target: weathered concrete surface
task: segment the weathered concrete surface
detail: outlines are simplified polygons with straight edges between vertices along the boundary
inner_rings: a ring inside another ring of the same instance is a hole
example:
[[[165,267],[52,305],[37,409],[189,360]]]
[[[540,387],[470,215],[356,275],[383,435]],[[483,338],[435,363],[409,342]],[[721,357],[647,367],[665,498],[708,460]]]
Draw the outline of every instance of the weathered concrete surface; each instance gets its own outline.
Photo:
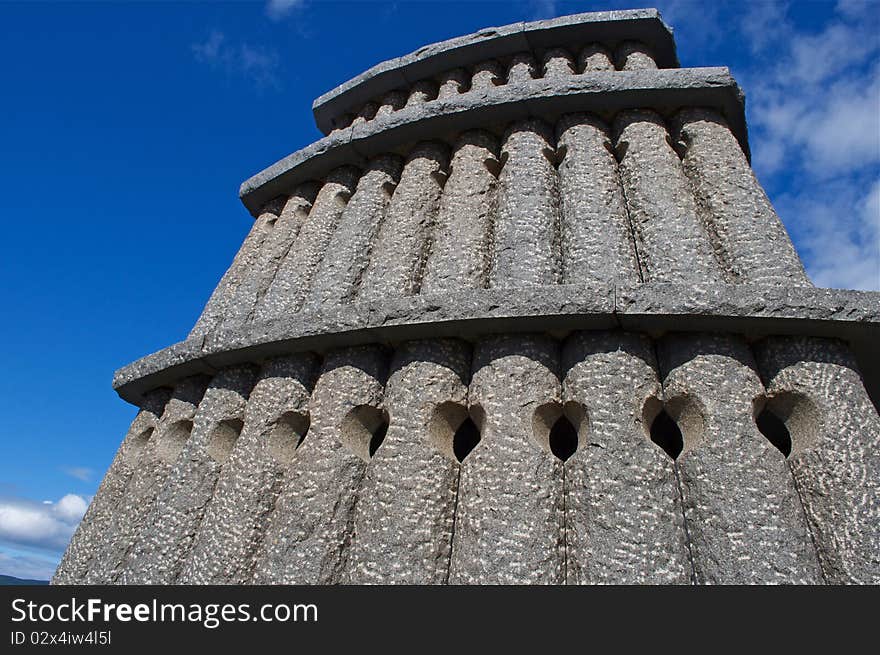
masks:
[[[640,335],[617,332],[579,332],[568,338],[563,349],[563,401],[581,404],[587,415],[579,435],[579,448],[565,464],[566,581],[570,584],[691,584],[692,573],[679,491],[673,461],[647,437],[649,426],[643,424],[644,403],[661,395],[652,343]]]
[[[234,447],[242,428],[244,409],[257,371],[252,365],[227,368],[212,379],[194,417],[192,433],[170,471],[163,489],[158,495],[138,541],[124,561],[118,582],[122,584],[168,584],[175,581],[192,545],[207,506],[214,495],[217,480],[223,467]]]
[[[52,584],[75,584],[82,581],[93,565],[93,557],[100,549],[109,527],[113,522],[116,510],[124,502],[124,495],[129,481],[141,464],[142,455],[150,439],[154,436],[165,407],[171,395],[171,389],[159,388],[145,395],[144,400],[98,489],[69,544],[52,579]]]
[[[586,46],[582,49],[578,57],[578,72],[581,73],[593,71],[614,71],[615,69],[609,50],[600,44],[594,43]]]
[[[541,335],[492,339],[479,343],[475,348],[469,403],[477,405],[482,438],[462,464],[449,583],[457,584],[487,583],[496,584],[558,584],[564,581],[563,467],[561,462],[537,443],[532,434],[533,415],[537,407],[560,399],[557,343]]]
[[[309,421],[308,402],[316,373],[317,357],[308,353],[270,360],[264,366],[246,407],[242,432],[227,462],[222,469],[214,492],[188,558],[176,582],[186,584],[246,584],[252,580],[255,556],[264,536],[287,469],[297,465],[296,451],[302,440],[308,437]]]
[[[823,578],[794,483],[783,454],[761,435],[754,421],[754,403],[764,392],[751,352],[743,339],[721,335],[669,335],[660,340],[657,347],[667,412],[681,425],[685,447],[677,462],[697,584],[821,583]]]
[[[310,401],[311,426],[309,435],[297,452],[296,464],[288,470],[262,545],[256,558],[254,583],[304,584],[346,583],[350,580],[349,562],[356,504],[368,461],[369,426],[359,425],[355,414],[358,407],[381,408],[387,365],[386,353],[376,346],[338,351],[327,355]]]
[[[451,339],[404,343],[395,353],[385,393],[385,405],[392,419],[385,440],[371,460],[359,494],[352,546],[352,582],[387,584],[440,584],[446,582],[449,572],[459,467],[453,453],[452,437],[456,426],[446,432],[437,426],[439,408],[446,403],[467,404],[467,386],[470,370],[470,347],[462,342]]]
[[[880,580],[880,418],[866,393],[853,358],[846,345],[837,341],[824,339],[771,337],[758,344],[756,350],[761,372],[767,382],[768,405],[786,424],[791,436],[792,452],[789,461],[812,533],[826,580],[832,584],[878,584]]]
[[[617,68],[620,70],[652,70],[658,68],[655,58],[649,46],[643,43],[635,41],[628,41],[619,45],[616,51]]]

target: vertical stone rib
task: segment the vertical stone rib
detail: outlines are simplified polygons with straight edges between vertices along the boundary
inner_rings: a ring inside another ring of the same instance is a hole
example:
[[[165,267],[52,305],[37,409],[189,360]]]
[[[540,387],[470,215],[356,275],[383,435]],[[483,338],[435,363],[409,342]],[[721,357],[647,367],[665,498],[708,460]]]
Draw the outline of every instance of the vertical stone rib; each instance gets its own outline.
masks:
[[[765,284],[810,286],[802,264],[783,226],[749,164],[739,144],[720,114],[712,110],[690,109],[679,113],[675,119],[677,137],[687,146],[682,165],[691,181],[717,247],[733,282]]]
[[[234,298],[239,287],[258,259],[263,244],[273,229],[284,204],[285,198],[276,198],[265,206],[256,220],[229,268],[218,283],[195,325],[191,331],[189,336],[203,335],[211,331],[220,324],[234,303]]]
[[[93,556],[93,564],[83,581],[88,584],[109,584],[117,582],[122,566],[130,552],[143,534],[156,499],[165,484],[168,475],[190,436],[194,416],[198,405],[204,394],[209,379],[200,376],[186,379],[176,385],[156,429],[139,456],[136,469],[127,483],[119,505],[114,509],[112,521],[102,536],[101,547]]]
[[[262,584],[327,584],[348,582],[354,515],[358,494],[367,466],[370,435],[366,427],[357,423],[357,407],[366,405],[375,408],[381,406],[387,363],[385,353],[377,346],[351,348],[328,354],[310,401],[311,426],[309,435],[297,452],[296,465],[289,468],[262,546],[256,559],[254,582]]]
[[[491,238],[496,211],[498,162],[496,141],[488,132],[470,131],[462,135],[456,145],[450,166],[450,173],[441,197],[437,223],[420,293],[439,293],[460,288],[483,288],[487,285],[491,255]]]
[[[792,450],[789,461],[816,544],[823,571],[828,582],[834,584],[880,584],[880,419],[865,389],[853,356],[845,344],[833,340],[807,337],[771,337],[758,345],[757,354],[762,374],[767,382],[768,405],[786,424],[791,436]]]
[[[113,521],[116,510],[124,500],[125,491],[129,481],[139,467],[143,451],[155,433],[158,423],[171,394],[171,390],[162,388],[147,393],[139,410],[119,448],[113,461],[70,542],[52,580],[52,584],[75,584],[82,581],[93,564],[93,555],[99,550],[109,528]]]
[[[570,336],[563,349],[564,401],[582,404],[589,419],[589,433],[580,435],[579,449],[565,464],[565,497],[567,582],[571,584],[690,584],[691,571],[679,492],[672,460],[647,437],[649,426],[643,425],[643,410],[647,400],[661,396],[652,344],[646,338],[629,333],[581,332]]]
[[[228,461],[221,471],[213,498],[209,504],[189,557],[177,581],[184,584],[246,584],[252,580],[255,557],[277,499],[286,470],[297,465],[295,452],[301,440],[308,437],[309,420],[308,403],[316,372],[317,358],[309,352],[270,360],[265,364],[246,406],[243,430]]]
[[[541,121],[528,120],[514,123],[507,131],[502,149],[503,167],[499,176],[498,216],[495,227],[494,255],[489,286],[496,287],[555,284],[560,280],[559,210],[557,174],[551,159],[554,155],[552,131]]]
[[[558,169],[561,202],[562,282],[567,284],[576,283],[610,284],[617,281],[634,284],[639,282],[639,269],[615,157],[611,154],[607,127],[597,117],[587,114],[565,115],[557,125],[559,155],[561,159]]]
[[[435,223],[448,160],[446,148],[442,144],[429,142],[418,145],[409,156],[388,207],[386,218],[381,225],[358,294],[358,300],[381,300],[390,294],[395,296],[412,295],[418,291],[429,245],[429,239]]]
[[[202,520],[206,508],[213,496],[218,477],[241,431],[245,405],[254,381],[256,371],[251,366],[230,367],[217,374],[209,385],[194,417],[191,438],[187,441],[168,476],[166,484],[157,498],[137,544],[126,559],[118,581],[123,584],[168,584],[175,581],[188,553]]]
[[[821,583],[822,577],[794,484],[783,455],[759,433],[753,417],[753,402],[764,392],[749,348],[741,338],[721,335],[691,334],[665,336],[658,344],[659,365],[664,375],[664,394],[668,407],[679,408],[677,419],[684,432],[684,449],[678,460],[686,518],[691,542],[696,580],[700,583],[746,584],[751,583]]]
[[[639,42],[629,41],[619,45],[616,51],[616,58],[618,70],[649,70],[658,68],[653,54],[649,48],[644,44]]]
[[[395,354],[385,394],[385,404],[392,419],[385,440],[370,462],[358,501],[352,557],[352,582],[359,583],[401,584],[439,584],[444,582],[449,568],[459,465],[452,453],[452,443],[436,443],[432,441],[431,429],[439,405],[452,401],[466,407],[470,355],[468,345],[454,340],[431,340],[405,343]]]
[[[614,71],[615,69],[610,53],[603,45],[593,43],[586,46],[581,52],[578,57],[578,72]]]
[[[335,305],[351,301],[357,291],[363,273],[368,263],[372,244],[383,220],[391,197],[400,175],[401,161],[397,156],[381,156],[371,161],[359,181],[354,194],[342,213],[336,230],[333,234],[322,262],[309,292],[307,304],[314,309],[329,305]]]
[[[315,275],[339,220],[355,186],[359,173],[354,167],[340,167],[329,174],[319,192],[295,243],[281,264],[270,286],[254,311],[254,321],[261,321],[299,311],[308,293]]]
[[[628,110],[619,113],[614,122],[619,168],[630,218],[637,241],[638,254],[645,282],[716,282],[721,280],[720,269],[712,251],[693,196],[690,183],[672,146],[663,120],[655,112],[646,110]]]
[[[546,337],[523,335],[488,339],[478,344],[474,353],[473,377],[469,392],[470,402],[479,406],[482,439],[464,461],[462,465],[453,549],[449,582],[462,584],[485,583],[560,583],[564,581],[563,522],[563,464],[538,444],[532,435],[534,411],[545,403],[559,400],[560,384],[557,374],[558,356],[556,343]]]

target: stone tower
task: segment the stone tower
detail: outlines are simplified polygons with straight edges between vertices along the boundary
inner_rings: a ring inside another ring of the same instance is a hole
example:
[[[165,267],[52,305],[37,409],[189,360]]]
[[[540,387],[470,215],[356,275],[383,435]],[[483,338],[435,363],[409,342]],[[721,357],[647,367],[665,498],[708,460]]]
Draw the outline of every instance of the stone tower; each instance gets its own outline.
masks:
[[[141,408],[53,579],[57,583],[880,583],[880,419],[859,370],[857,345],[880,337],[880,294],[813,288],[785,230],[750,168],[742,93],[726,68],[678,68],[672,35],[655,10],[592,13],[482,30],[379,64],[314,101],[315,119],[326,136],[244,182],[240,198],[257,220],[187,339],[117,371],[113,384],[122,398]]]

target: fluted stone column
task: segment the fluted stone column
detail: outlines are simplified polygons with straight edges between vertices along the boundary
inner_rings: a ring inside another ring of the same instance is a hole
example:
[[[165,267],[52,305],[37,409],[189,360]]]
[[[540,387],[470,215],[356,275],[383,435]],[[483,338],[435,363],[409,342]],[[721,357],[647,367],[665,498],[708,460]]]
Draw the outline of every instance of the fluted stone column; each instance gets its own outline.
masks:
[[[351,301],[356,293],[360,279],[368,263],[374,238],[384,218],[401,171],[401,160],[396,156],[381,156],[371,161],[363,175],[358,182],[357,189],[340,217],[338,226],[330,241],[309,293],[307,303],[312,309]]]
[[[406,342],[395,353],[385,393],[385,405],[392,419],[384,443],[371,460],[360,492],[355,521],[355,538],[352,545],[352,582],[359,583],[404,584],[442,584],[448,579],[459,468],[453,454],[453,443],[434,443],[432,430],[439,406],[452,401],[466,407],[470,357],[468,345],[455,339]]]
[[[637,241],[637,250],[644,282],[721,281],[721,274],[694,199],[690,184],[677,155],[671,146],[664,122],[655,112],[646,110],[626,110],[616,116],[614,126],[620,173],[631,222]]]
[[[277,198],[267,203],[255,221],[248,235],[234,258],[232,263],[217,285],[189,335],[205,335],[219,325],[233,306],[236,293],[248,273],[257,261],[263,244],[273,229],[284,204],[285,198]]]
[[[612,61],[611,54],[604,46],[595,43],[590,44],[583,48],[578,57],[578,72],[614,71],[615,67]]]
[[[293,247],[300,230],[307,219],[318,190],[318,185],[314,183],[306,183],[298,187],[287,200],[273,228],[261,247],[259,255],[251,269],[247,272],[223,321],[224,326],[234,329],[250,319],[274,279],[281,264]]]
[[[834,584],[880,584],[880,417],[867,394],[852,354],[845,344],[831,339],[780,337],[771,337],[760,343],[756,349],[760,369],[766,381],[770,408],[785,422],[791,436],[792,451],[788,461],[797,484],[827,582]]]
[[[288,469],[262,545],[256,559],[254,583],[307,584],[346,583],[350,578],[349,561],[355,508],[369,458],[368,451],[370,436],[365,426],[358,426],[353,416],[361,406],[381,407],[387,364],[385,352],[374,345],[361,348],[350,348],[327,355],[310,401],[311,426],[309,436],[297,451],[296,464]]]
[[[436,219],[448,161],[447,149],[442,144],[429,142],[418,145],[409,156],[387,210],[387,215],[379,230],[358,294],[358,300],[381,300],[389,295],[412,295],[418,292]]]
[[[169,473],[190,437],[195,413],[204,394],[209,379],[199,376],[185,379],[176,385],[153,435],[147,442],[138,460],[138,466],[126,485],[121,501],[114,510],[113,519],[104,532],[100,547],[93,557],[93,565],[83,581],[88,584],[109,584],[117,582],[124,562],[144,533],[157,497],[165,485]]]
[[[220,474],[213,498],[210,502],[188,558],[176,582],[186,584],[246,584],[252,580],[255,558],[288,468],[297,465],[296,452],[301,440],[308,437],[309,420],[308,403],[316,372],[317,358],[308,352],[274,359],[265,364],[247,403],[241,435]]]
[[[123,501],[127,485],[141,463],[142,455],[150,439],[154,437],[160,418],[171,395],[171,389],[159,388],[146,394],[142,404],[86,512],[70,542],[52,580],[52,584],[74,584],[81,582],[93,563],[93,556],[99,549],[107,531],[112,524],[116,509]]]
[[[646,70],[657,69],[654,55],[646,45],[640,42],[628,41],[619,45],[616,51],[617,68],[620,70]]]
[[[504,163],[499,178],[498,216],[495,227],[493,264],[490,276],[490,286],[495,287],[553,284],[558,282],[561,268],[560,255],[558,186],[557,174],[551,159],[554,155],[552,131],[543,122],[529,120],[515,123],[507,131],[502,149]]]
[[[437,223],[420,293],[439,293],[458,288],[483,288],[487,285],[491,258],[492,233],[497,207],[497,173],[499,169],[497,143],[489,133],[481,131],[470,131],[462,135],[457,142],[450,166],[450,173],[441,197]]]
[[[556,371],[558,364],[557,345],[550,339],[542,336],[520,335],[487,339],[476,346],[468,401],[484,416],[479,422],[482,438],[462,464],[449,583],[536,583],[551,584],[564,582],[563,466],[561,462],[538,444],[533,435],[534,411],[543,404],[560,400],[560,384]]]
[[[299,311],[309,292],[310,287],[323,258],[341,215],[346,207],[357,182],[359,171],[352,167],[346,166],[335,169],[327,176],[315,200],[307,220],[301,228],[298,238],[279,267],[274,279],[254,312],[254,321],[261,321]]]
[[[123,584],[168,584],[174,582],[188,554],[207,507],[213,496],[218,477],[234,447],[242,428],[244,411],[248,395],[253,385],[256,371],[251,365],[226,368],[212,379],[194,417],[192,434],[170,472],[166,484],[158,496],[138,542],[126,559],[118,581]]]
[[[804,268],[785,229],[751,168],[739,143],[720,114],[713,110],[687,109],[676,116],[677,136],[686,147],[683,166],[692,183],[697,199],[710,223],[710,229],[717,240],[731,281],[743,283],[810,286]]]
[[[683,404],[686,414],[675,418],[686,427],[684,449],[678,460],[686,519],[691,542],[695,575],[697,583],[822,583],[817,556],[806,525],[803,509],[783,454],[761,435],[753,419],[754,401],[764,393],[750,350],[741,338],[723,335],[683,334],[666,336],[657,344],[666,402]]]
[[[580,447],[565,464],[565,511],[567,582],[571,584],[691,584],[692,573],[678,483],[673,461],[647,437],[650,426],[643,425],[643,412],[646,402],[661,395],[652,343],[640,335],[614,332],[579,332],[568,338],[563,351],[564,386],[562,399],[582,405],[588,417],[589,432],[580,436]]]
[[[563,117],[557,125],[558,147],[561,160],[558,169],[561,201],[562,283],[584,283],[607,284],[617,282],[632,284],[640,282],[638,263],[615,157],[611,152],[608,129],[601,120],[591,114],[571,114]]]

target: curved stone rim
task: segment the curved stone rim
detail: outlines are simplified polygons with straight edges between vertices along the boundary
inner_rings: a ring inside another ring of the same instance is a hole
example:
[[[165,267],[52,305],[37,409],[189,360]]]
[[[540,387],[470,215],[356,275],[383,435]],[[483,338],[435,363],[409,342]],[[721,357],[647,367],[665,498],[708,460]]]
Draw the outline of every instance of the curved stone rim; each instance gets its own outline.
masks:
[[[631,40],[643,42],[652,50],[659,68],[674,68],[679,66],[672,30],[664,23],[657,9],[635,9],[584,13],[530,22],[520,22],[498,27],[488,27],[473,33],[424,46],[409,54],[382,62],[320,96],[313,102],[313,112],[317,126],[326,135],[334,129],[334,120],[345,114],[356,112],[362,105],[398,88],[405,87],[455,68],[471,66],[485,60],[512,55],[521,52],[529,52],[537,57],[537,51],[552,47],[583,46],[593,42],[614,43]]]
[[[747,157],[749,152],[743,93],[727,67],[594,72],[562,77],[544,78],[479,90],[404,108],[362,124],[339,130],[286,157],[246,180],[240,187],[240,200],[255,218],[267,202],[280,195],[291,192],[297,184],[321,177],[337,166],[362,163],[367,158],[422,141],[448,137],[469,129],[496,128],[500,123],[533,117],[551,120],[567,113],[585,112],[604,113],[636,108],[652,108],[667,114],[684,107],[708,107],[716,109],[724,116]]]
[[[473,339],[497,333],[545,332],[562,336],[574,330],[620,329],[656,335],[668,332],[710,331],[742,334],[752,338],[774,335],[831,337],[851,341],[880,339],[880,292],[754,285],[695,285],[651,283],[634,286],[555,285],[518,288],[473,289],[438,295],[421,295],[337,306],[318,311],[297,313],[255,325],[225,326],[217,332],[183,341],[136,361],[116,371],[112,386],[124,400],[138,405],[144,393],[195,374],[212,374],[229,365],[260,362],[269,358],[299,352],[324,352],[347,346],[446,337]]]

